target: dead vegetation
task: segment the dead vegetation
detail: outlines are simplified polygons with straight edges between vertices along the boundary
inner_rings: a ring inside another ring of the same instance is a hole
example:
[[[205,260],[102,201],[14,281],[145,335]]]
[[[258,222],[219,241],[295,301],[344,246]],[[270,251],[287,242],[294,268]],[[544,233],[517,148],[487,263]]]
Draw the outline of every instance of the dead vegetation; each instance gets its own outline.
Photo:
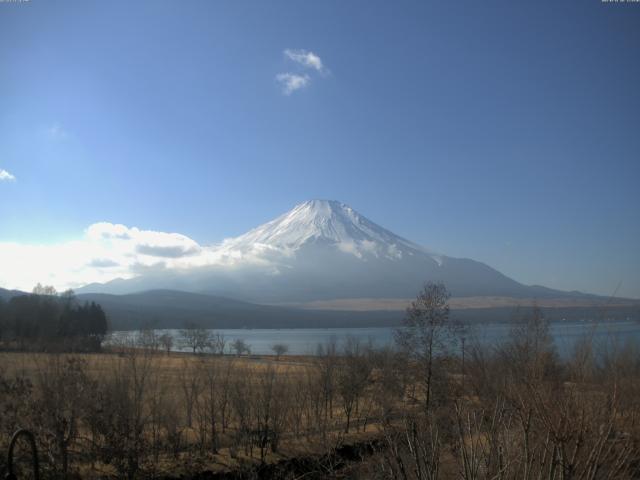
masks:
[[[124,348],[100,354],[3,353],[0,357],[0,449],[4,452],[11,433],[21,426],[36,433],[44,478],[137,478],[195,476],[204,472],[232,472],[238,478],[275,478],[484,479],[588,480],[640,478],[640,354],[633,344],[601,352],[586,337],[568,361],[558,360],[545,320],[537,313],[517,324],[506,344],[488,348],[467,338],[464,363],[454,349],[447,353],[442,347],[460,332],[448,324],[445,290],[426,290],[414,305],[396,348],[376,349],[355,339],[321,345],[315,357],[250,357],[167,353],[163,348]]]

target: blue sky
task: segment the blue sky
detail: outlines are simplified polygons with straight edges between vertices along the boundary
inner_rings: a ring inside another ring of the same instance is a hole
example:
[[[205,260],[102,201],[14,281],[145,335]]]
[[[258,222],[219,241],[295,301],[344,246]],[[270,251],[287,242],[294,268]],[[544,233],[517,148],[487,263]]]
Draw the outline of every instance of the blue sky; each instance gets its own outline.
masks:
[[[90,225],[103,221],[162,232],[177,232],[205,245],[239,234],[311,198],[339,199],[394,232],[442,253],[481,260],[524,283],[610,294],[640,297],[640,3],[610,4],[598,0],[518,2],[506,1],[413,2],[337,1],[307,2],[169,1],[105,2],[32,0],[24,3],[0,3],[0,172],[0,242],[1,246],[61,244],[79,239]],[[287,92],[282,81],[294,79],[299,89]],[[2,284],[14,273],[5,264]]]

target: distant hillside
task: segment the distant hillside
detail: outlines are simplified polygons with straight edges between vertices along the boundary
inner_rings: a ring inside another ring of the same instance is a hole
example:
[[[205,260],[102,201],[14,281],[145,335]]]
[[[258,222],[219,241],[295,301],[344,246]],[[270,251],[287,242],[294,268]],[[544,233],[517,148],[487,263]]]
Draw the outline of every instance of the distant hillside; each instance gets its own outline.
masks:
[[[6,301],[10,299],[15,296],[20,295],[26,294],[27,293],[16,290],[9,290],[1,288],[0,289],[0,298]]]
[[[136,329],[146,326],[157,328],[182,328],[188,321],[209,328],[321,328],[387,326],[399,325],[404,315],[404,310],[384,311],[308,310],[253,304],[223,297],[168,290],[154,290],[140,293],[124,295],[94,294],[83,294],[78,296],[79,301],[95,301],[105,309],[114,330]],[[610,319],[623,320],[628,318],[640,321],[640,304],[603,307],[576,306],[570,307],[542,307],[543,314],[551,321],[605,320]],[[471,323],[488,322],[511,322],[528,313],[532,307],[507,307],[451,309],[452,319]]]
[[[305,310],[259,305],[235,300],[223,297],[168,290],[155,290],[125,295],[95,294],[78,294],[79,301],[94,301],[102,306],[107,313],[113,330],[137,329],[146,326],[157,328],[180,328],[189,322],[211,328],[284,328],[291,327],[324,328],[328,327],[390,325],[397,324],[403,316],[402,312],[375,311],[371,312],[325,311]]]
[[[260,305],[224,297],[171,290],[154,290],[124,295],[98,294],[81,294],[76,297],[81,303],[94,301],[102,306],[109,320],[111,330],[132,330],[145,327],[158,328],[181,328],[187,323],[194,323],[207,328],[327,328],[351,327],[398,326],[404,315],[404,310],[371,310],[305,309],[289,307]],[[542,307],[543,314],[551,321],[608,320],[640,320],[640,304],[595,307],[582,305],[550,307]],[[454,320],[471,323],[496,322],[511,322],[525,315],[531,310],[530,306],[519,307],[512,305],[477,308],[452,308],[451,315]],[[28,293],[12,290],[0,289],[0,297],[7,301],[14,296]]]

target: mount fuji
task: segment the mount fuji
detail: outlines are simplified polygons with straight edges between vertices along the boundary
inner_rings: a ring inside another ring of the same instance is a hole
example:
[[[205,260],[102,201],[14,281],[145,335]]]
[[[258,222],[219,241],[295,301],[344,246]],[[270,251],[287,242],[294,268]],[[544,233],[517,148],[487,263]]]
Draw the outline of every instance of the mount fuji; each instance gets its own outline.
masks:
[[[469,259],[449,257],[409,241],[376,224],[343,203],[329,200],[311,200],[295,206],[292,210],[238,237],[225,240],[222,244],[206,248],[209,258],[215,259],[202,266],[179,269],[163,269],[148,272],[130,279],[119,279],[103,284],[91,284],[78,290],[82,293],[101,293],[124,294],[154,289],[170,289],[227,296],[251,302],[300,304],[345,299],[405,299],[414,297],[426,281],[443,281],[454,297],[494,297],[537,298],[588,297],[577,292],[562,292],[538,286],[526,286],[504,275],[486,264]]]

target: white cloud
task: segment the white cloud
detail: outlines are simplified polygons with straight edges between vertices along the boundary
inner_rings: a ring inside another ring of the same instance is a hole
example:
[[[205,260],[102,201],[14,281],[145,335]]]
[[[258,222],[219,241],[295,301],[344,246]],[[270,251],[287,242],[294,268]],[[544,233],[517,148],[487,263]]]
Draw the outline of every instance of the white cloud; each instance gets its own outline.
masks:
[[[104,283],[117,278],[129,279],[147,272],[168,269],[184,270],[205,267],[219,268],[228,271],[239,266],[251,268],[273,268],[287,253],[257,245],[241,249],[228,240],[218,245],[203,246],[185,235],[141,229],[118,224],[102,222],[90,225],[78,239],[56,244],[39,245],[10,242],[0,242],[0,287],[30,291],[38,282],[54,286],[60,291],[70,288],[76,288],[94,282]]]
[[[3,169],[0,169],[0,181],[15,181],[16,179],[14,175],[13,175],[9,172]]]
[[[304,70],[311,70],[324,75],[329,72],[318,55],[310,51],[302,49],[285,49],[283,53],[285,57],[299,66],[293,70],[298,70],[299,73],[291,72],[281,73],[276,76],[276,80],[282,85],[282,91],[285,95],[289,95],[298,90],[306,87],[311,83],[311,78]]]
[[[85,237],[95,243],[105,243],[112,246],[119,244],[128,243],[136,253],[153,257],[168,257],[177,258],[198,252],[201,248],[195,241],[186,236],[175,233],[169,233],[146,230],[141,230],[135,227],[130,228],[120,224],[113,224],[105,222],[101,222],[92,225],[87,229]]]
[[[325,68],[320,57],[311,51],[307,51],[303,49],[293,50],[295,49],[285,49],[284,54],[287,58],[305,67],[313,69],[321,73],[325,73]]]
[[[281,73],[276,76],[276,80],[282,84],[282,90],[285,95],[289,95],[295,91],[306,87],[310,82],[310,78],[307,74],[301,75],[291,73]]]

